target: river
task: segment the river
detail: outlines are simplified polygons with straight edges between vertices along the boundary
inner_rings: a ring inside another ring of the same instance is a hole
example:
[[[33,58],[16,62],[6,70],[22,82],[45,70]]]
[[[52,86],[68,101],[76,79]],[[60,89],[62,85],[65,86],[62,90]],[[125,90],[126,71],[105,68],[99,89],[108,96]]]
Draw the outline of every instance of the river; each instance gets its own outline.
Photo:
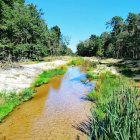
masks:
[[[0,140],[76,140],[79,136],[81,140],[86,140],[86,136],[72,126],[81,122],[87,118],[90,114],[90,110],[91,104],[89,101],[84,100],[85,95],[92,89],[94,85],[90,84],[84,84],[80,81],[86,78],[84,72],[80,68],[74,67],[69,67],[65,75],[56,77],[51,80],[49,84],[44,85],[36,89],[36,94],[32,100],[24,103],[18,107],[5,119],[3,123],[0,124]]]

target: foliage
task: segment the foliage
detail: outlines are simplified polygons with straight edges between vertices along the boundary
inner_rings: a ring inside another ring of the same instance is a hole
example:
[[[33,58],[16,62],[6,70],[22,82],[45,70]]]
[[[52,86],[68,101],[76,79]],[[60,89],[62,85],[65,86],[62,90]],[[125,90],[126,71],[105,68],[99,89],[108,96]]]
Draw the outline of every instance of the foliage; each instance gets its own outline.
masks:
[[[139,59],[140,57],[140,14],[129,13],[129,14],[126,20],[123,20],[122,17],[116,16],[111,19],[106,25],[111,28],[111,32],[103,32],[100,36],[92,35],[91,34],[90,38],[84,41],[79,43],[77,46],[77,54],[81,56],[92,56],[105,57],[124,58],[128,58]]]
[[[93,72],[92,71],[88,71],[86,75],[86,77],[90,80],[97,80],[99,77],[99,75],[95,74],[97,75],[93,74]]]
[[[110,73],[105,73],[101,74],[99,79],[97,82],[95,91],[93,91],[86,97],[90,100],[95,102],[96,106],[97,107],[93,109],[92,114],[92,128],[91,139],[95,139],[106,140],[116,139],[117,140],[134,140],[138,139],[139,135],[140,123],[139,112],[140,114],[139,105],[139,96],[140,92],[135,88],[135,83],[121,76],[117,76],[113,75]]]
[[[85,59],[82,65],[84,67],[87,69],[90,68],[88,69],[93,68],[97,68],[98,62],[90,61],[92,60],[87,60]]]
[[[67,43],[64,39],[65,37],[62,38],[61,29],[57,26],[53,27],[49,30],[45,22],[42,18],[43,14],[41,10],[38,10],[36,6],[32,4],[25,4],[25,1],[17,0],[8,1],[6,0],[1,0],[0,3],[0,60],[5,60],[9,59],[13,61],[17,61],[21,59],[26,59],[39,60],[46,56],[53,55],[71,55],[72,51],[67,47]]]
[[[77,66],[79,66],[83,64],[84,63],[84,59],[82,58],[75,58],[77,59],[73,59],[70,63],[70,65]]]
[[[30,88],[27,88],[23,90],[24,91],[19,94],[20,100],[20,101],[24,101],[22,102],[29,100],[33,98],[34,91]]]
[[[15,109],[15,107],[22,103],[23,102],[31,99],[33,96],[34,91],[30,88],[26,89],[18,95],[14,92],[6,93],[5,92],[1,93],[0,94],[0,100],[4,101],[1,103],[0,104],[0,121],[1,123],[2,119]]]
[[[59,75],[63,75],[66,71],[67,70],[63,67],[60,67],[62,68],[47,71],[45,71],[37,77],[37,78],[34,83],[34,86],[37,87],[41,86],[41,85],[49,83],[49,82],[51,79],[52,78]]]

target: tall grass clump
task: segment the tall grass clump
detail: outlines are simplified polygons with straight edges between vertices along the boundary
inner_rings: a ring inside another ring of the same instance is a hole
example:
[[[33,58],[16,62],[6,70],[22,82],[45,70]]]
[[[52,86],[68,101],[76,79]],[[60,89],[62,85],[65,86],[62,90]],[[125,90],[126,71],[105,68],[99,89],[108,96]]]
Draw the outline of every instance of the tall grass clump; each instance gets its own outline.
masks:
[[[93,72],[89,70],[90,71],[87,71],[86,75],[87,79],[91,80],[89,81],[96,80],[100,77],[99,76],[98,74],[93,74]]]
[[[99,79],[97,83],[95,91],[93,91],[86,97],[90,100],[95,102],[96,106],[97,107],[93,108],[92,114],[92,118],[91,129],[92,127],[91,136],[91,140],[95,139],[96,140],[135,140],[140,139],[140,108],[139,103],[140,105],[140,100],[139,94],[140,96],[140,92],[139,90],[135,88],[135,84],[133,81],[129,81],[126,77],[112,75],[111,73],[103,73],[105,74],[101,74]]]
[[[69,65],[76,66],[82,66],[86,68],[97,68],[97,64],[99,63],[93,61],[82,59],[84,58],[77,58],[73,59],[72,61],[70,61]]]
[[[94,75],[93,72],[89,71],[87,73],[87,78],[91,79],[89,80],[93,80],[97,79],[95,90],[91,91],[92,92],[87,95],[87,99],[94,101],[94,99],[96,95],[99,96],[98,94],[100,94],[101,97],[99,102],[102,102],[102,98],[104,101],[106,97],[107,99],[110,95],[110,92],[114,90],[115,88],[119,86],[119,84],[123,83],[122,79],[121,81],[120,78],[121,77],[112,74],[109,72],[103,73],[99,75]]]
[[[8,114],[14,110],[14,108],[25,101],[30,100],[33,96],[34,91],[30,88],[28,88],[26,89],[19,94],[17,94],[14,92],[8,92],[10,93],[2,92],[0,94],[0,123],[4,117],[8,115]]]
[[[49,82],[51,79],[52,78],[56,76],[62,75],[66,72],[66,68],[63,66],[59,67],[61,68],[51,70],[45,71],[38,76],[34,83],[34,86],[37,87],[41,86],[41,85],[49,83]]]
[[[98,62],[93,61],[89,60],[84,60],[83,67],[90,68],[97,68]]]
[[[74,66],[79,66],[83,64],[84,63],[84,59],[82,58],[77,58],[75,59],[74,59],[68,64]]]

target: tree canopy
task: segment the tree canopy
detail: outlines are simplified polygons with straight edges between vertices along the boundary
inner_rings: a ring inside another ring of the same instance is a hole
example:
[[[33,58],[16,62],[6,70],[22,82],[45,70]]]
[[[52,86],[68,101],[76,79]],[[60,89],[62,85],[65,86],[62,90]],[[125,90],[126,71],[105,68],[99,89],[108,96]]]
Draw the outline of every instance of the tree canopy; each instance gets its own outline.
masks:
[[[139,59],[140,57],[140,14],[130,13],[125,21],[122,17],[118,16],[113,17],[111,20],[106,23],[107,28],[111,28],[111,32],[103,32],[100,36],[92,35],[91,34],[90,38],[84,41],[80,42],[77,46],[77,54],[81,56],[96,56],[105,57],[124,58],[128,58]]]
[[[27,4],[26,5],[24,0],[0,0],[0,60],[6,59],[10,59],[16,61],[20,60],[21,59],[30,59],[37,60],[43,57],[51,55],[68,55],[72,53],[72,52],[67,46],[65,42],[61,39],[62,35],[61,30],[58,26],[55,26],[50,29],[48,29],[47,25],[43,19],[42,16],[43,14],[41,10],[38,10],[36,6],[32,4]]]

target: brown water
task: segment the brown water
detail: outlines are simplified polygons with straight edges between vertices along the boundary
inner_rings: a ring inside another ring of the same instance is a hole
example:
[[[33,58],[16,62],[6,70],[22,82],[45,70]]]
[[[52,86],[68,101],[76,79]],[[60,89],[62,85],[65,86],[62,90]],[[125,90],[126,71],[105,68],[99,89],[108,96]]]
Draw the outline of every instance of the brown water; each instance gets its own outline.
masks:
[[[49,84],[40,87],[36,89],[36,93],[34,98],[32,100],[25,103],[21,105],[14,111],[10,114],[0,126],[0,140],[75,140],[79,136],[81,140],[86,140],[86,137],[72,126],[86,119],[87,115],[89,115],[90,111],[90,106],[91,106],[90,102],[86,101],[82,99],[89,91],[93,87],[90,85],[85,85],[79,81],[85,77],[84,73],[78,68],[69,68],[67,72],[63,77],[59,77],[53,78]]]

